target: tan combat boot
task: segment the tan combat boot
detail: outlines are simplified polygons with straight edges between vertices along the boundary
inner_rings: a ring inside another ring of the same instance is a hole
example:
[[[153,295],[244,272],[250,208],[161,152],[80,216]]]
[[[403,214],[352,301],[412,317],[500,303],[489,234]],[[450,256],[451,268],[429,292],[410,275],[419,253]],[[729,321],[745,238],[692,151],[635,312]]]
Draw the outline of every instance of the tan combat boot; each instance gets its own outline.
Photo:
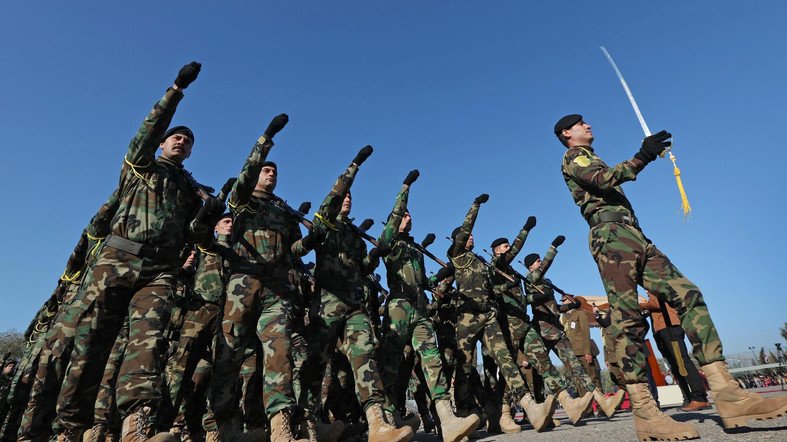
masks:
[[[558,394],[558,400],[572,423],[576,425],[581,419],[583,415],[590,405],[593,398],[593,393],[589,392],[578,398],[572,398],[565,389]]]
[[[150,407],[144,406],[137,411],[129,415],[124,419],[122,424],[121,439],[122,442],[176,442],[176,438],[168,432],[163,432],[155,434],[155,429],[151,423],[149,418],[153,411]]]
[[[648,441],[652,440],[663,441],[673,441],[699,438],[698,430],[693,424],[678,422],[660,411],[646,383],[638,383],[626,385],[632,404],[632,409],[634,416],[634,425],[638,441]]]
[[[501,414],[499,422],[500,429],[507,434],[519,433],[521,430],[521,426],[516,423],[513,419],[511,415],[511,408],[508,403],[504,403],[502,406]]]
[[[413,438],[413,430],[408,426],[397,428],[386,422],[383,416],[383,410],[380,404],[374,404],[365,411],[368,424],[368,442],[406,442]]]
[[[107,434],[108,430],[105,422],[100,422],[95,424],[92,428],[88,429],[82,436],[82,442],[105,442],[107,438]]]
[[[596,401],[603,412],[610,419],[615,413],[618,407],[623,399],[623,393],[619,390],[615,395],[607,397],[603,393],[598,387],[593,392],[593,397]]]
[[[420,428],[421,424],[421,420],[418,414],[412,413],[406,418],[402,418],[401,414],[397,411],[392,412],[385,411],[385,416],[387,420],[397,427],[401,427],[406,426],[412,428],[413,434],[417,433]]]
[[[549,423],[552,422],[552,417],[554,413],[556,404],[554,395],[549,395],[543,403],[539,404],[535,402],[529,393],[520,399],[520,404],[524,411],[529,421],[537,432],[541,432],[547,429]]]
[[[725,428],[748,426],[747,421],[751,419],[765,420],[784,415],[787,411],[787,396],[765,398],[756,393],[743,390],[731,376],[727,370],[726,364],[721,360],[701,367],[707,378],[718,412]]]
[[[442,438],[443,442],[457,442],[461,440],[474,432],[480,424],[480,418],[474,414],[461,418],[456,416],[448,399],[435,401],[435,406],[441,426]]]
[[[270,425],[271,432],[270,439],[271,442],[308,442],[308,439],[295,439],[291,429],[290,412],[287,410],[280,411],[271,418]]]

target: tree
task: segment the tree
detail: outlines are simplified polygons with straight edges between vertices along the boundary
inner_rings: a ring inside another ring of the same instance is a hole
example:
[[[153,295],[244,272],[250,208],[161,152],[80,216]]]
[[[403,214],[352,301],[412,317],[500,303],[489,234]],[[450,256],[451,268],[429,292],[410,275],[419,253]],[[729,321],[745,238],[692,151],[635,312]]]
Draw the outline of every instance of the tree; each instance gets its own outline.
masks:
[[[21,358],[25,348],[26,343],[23,334],[13,329],[1,332],[0,333],[0,358],[8,354],[12,357]]]
[[[780,328],[781,335],[784,340],[787,341],[787,323],[785,323],[783,327]]]

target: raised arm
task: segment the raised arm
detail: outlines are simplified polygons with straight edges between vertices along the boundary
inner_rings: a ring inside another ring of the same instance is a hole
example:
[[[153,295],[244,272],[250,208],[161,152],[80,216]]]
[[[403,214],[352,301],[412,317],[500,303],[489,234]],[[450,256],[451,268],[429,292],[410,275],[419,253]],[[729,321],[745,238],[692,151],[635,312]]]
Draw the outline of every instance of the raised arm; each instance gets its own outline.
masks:
[[[390,247],[394,239],[397,235],[404,215],[407,211],[407,205],[409,194],[409,190],[411,186],[417,179],[420,174],[418,170],[411,170],[408,174],[399,193],[396,198],[394,206],[390,214],[383,230],[377,242]]]
[[[511,248],[505,253],[499,256],[498,259],[494,260],[495,264],[499,267],[510,264],[515,258],[521,250],[526,240],[529,233],[536,225],[536,217],[530,216],[526,221],[523,227],[511,245]]]
[[[453,243],[451,248],[449,251],[449,257],[455,257],[465,252],[467,242],[472,232],[478,213],[481,204],[486,203],[489,198],[489,194],[482,194],[476,198],[472,204],[458,233],[453,239]]]
[[[272,139],[287,123],[289,119],[286,114],[280,114],[273,118],[263,135],[258,138],[253,147],[236,181],[228,204],[231,209],[237,210],[247,204],[250,199],[259,179],[259,175],[270,151],[274,144]]]
[[[320,221],[329,226],[333,223],[340,212],[344,200],[354,181],[360,165],[372,154],[373,150],[372,146],[368,145],[361,149],[344,172],[338,177],[328,195],[326,196],[315,215],[315,222]]]

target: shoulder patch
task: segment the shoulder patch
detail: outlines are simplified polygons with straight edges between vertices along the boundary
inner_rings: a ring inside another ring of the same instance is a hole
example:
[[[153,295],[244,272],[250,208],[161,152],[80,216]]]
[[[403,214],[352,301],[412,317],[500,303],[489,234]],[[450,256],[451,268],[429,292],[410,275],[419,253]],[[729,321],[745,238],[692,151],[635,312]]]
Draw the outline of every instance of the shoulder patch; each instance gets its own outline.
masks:
[[[578,155],[573,161],[574,163],[581,167],[586,167],[590,165],[591,161],[587,156],[583,155]]]

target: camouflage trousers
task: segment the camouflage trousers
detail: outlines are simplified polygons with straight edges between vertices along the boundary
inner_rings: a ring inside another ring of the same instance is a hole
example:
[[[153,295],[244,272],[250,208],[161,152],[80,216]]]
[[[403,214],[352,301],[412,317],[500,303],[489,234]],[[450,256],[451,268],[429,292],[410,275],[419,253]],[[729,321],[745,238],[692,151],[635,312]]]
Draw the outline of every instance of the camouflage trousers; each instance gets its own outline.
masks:
[[[638,302],[637,286],[640,285],[652,294],[663,299],[678,312],[682,327],[693,346],[693,354],[701,365],[723,360],[722,345],[700,290],[677,269],[664,254],[649,241],[640,230],[632,226],[614,223],[602,223],[591,229],[589,235],[590,250],[596,262],[610,303],[613,333],[621,339],[617,352],[627,383],[641,383],[646,381],[643,341],[646,326]]]
[[[307,403],[304,408],[315,416],[319,416],[320,396],[323,377],[331,355],[337,347],[346,357],[349,362],[354,379],[357,398],[364,410],[375,404],[382,404],[386,402],[383,385],[379,374],[378,365],[375,359],[376,339],[370,319],[362,307],[359,299],[358,305],[351,305],[344,301],[348,295],[321,288],[319,304],[312,307],[309,328],[309,355],[301,370],[303,376],[302,387],[307,389]]]
[[[86,276],[83,289],[87,292],[86,299],[94,298],[91,314],[79,324],[75,337],[74,348],[57,404],[57,423],[62,431],[91,428],[94,415],[93,411],[100,381],[111,350],[127,317],[129,322],[129,339],[119,371],[116,392],[117,407],[123,419],[146,405],[153,410],[149,424],[157,427],[156,417],[164,387],[163,368],[167,346],[166,332],[174,297],[172,286],[166,278],[142,279],[142,259],[105,245],[94,266]]]
[[[549,351],[542,340],[538,330],[529,322],[518,316],[501,314],[499,318],[504,336],[512,356],[522,353],[530,364],[540,375],[555,395],[566,388],[567,384],[553,364],[549,356]],[[492,385],[499,399],[508,403],[516,402],[519,398],[512,395],[508,388],[505,378],[499,379],[501,386]],[[493,360],[488,357],[484,361],[484,369],[486,374],[488,363],[490,366],[490,373],[494,373],[497,367]],[[517,365],[524,380],[526,375],[525,370]],[[494,375],[489,377],[494,380]]]
[[[30,396],[33,378],[37,370],[45,341],[45,330],[41,330],[34,341],[28,344],[25,352],[8,387],[5,397],[0,398],[4,404],[4,414],[0,423],[0,440],[17,441],[17,433],[19,429],[25,408]]]
[[[18,434],[19,440],[30,440],[34,438],[41,438],[51,435],[53,431],[53,422],[56,416],[56,403],[71,355],[74,345],[74,341],[77,329],[91,313],[92,299],[86,296],[91,295],[76,285],[67,294],[49,329],[45,334],[44,341],[38,366],[31,380],[32,384],[29,399],[23,414]]]
[[[436,401],[449,398],[447,378],[443,367],[435,333],[431,320],[407,299],[401,298],[393,298],[388,300],[383,321],[384,335],[382,345],[382,379],[387,397],[395,401],[394,405],[399,409],[404,407],[404,403],[396,403],[408,387],[408,383],[401,382],[403,352],[407,344],[411,345],[413,350],[418,354],[428,388],[432,399]]]
[[[570,377],[576,386],[578,392],[588,391],[592,392],[595,388],[593,381],[576,355],[570,341],[562,327],[546,321],[537,321],[537,326],[545,347],[549,351],[553,351],[568,369],[570,373]],[[544,373],[541,373],[550,388],[552,387]]]
[[[128,343],[129,324],[127,319],[123,327],[117,337],[113,346],[103,374],[96,399],[94,411],[94,425],[100,423],[105,424],[110,433],[120,434],[122,423],[117,407],[115,393],[120,369]]]
[[[262,349],[260,369],[263,373],[263,401],[268,419],[280,411],[296,406],[292,385],[291,310],[292,293],[276,293],[256,276],[237,273],[231,276],[227,285],[221,334],[216,343],[216,353],[210,387],[211,409],[217,420],[228,420],[237,412],[239,400],[236,386],[247,349],[255,349],[255,341],[260,342]]]
[[[456,335],[458,351],[457,360],[460,369],[456,371],[455,390],[456,407],[461,410],[469,410],[473,408],[470,382],[473,372],[474,352],[477,344],[480,339],[487,354],[494,360],[513,395],[519,399],[528,390],[515,361],[509,349],[499,323],[496,309],[479,313],[471,312],[459,312],[456,328]]]

